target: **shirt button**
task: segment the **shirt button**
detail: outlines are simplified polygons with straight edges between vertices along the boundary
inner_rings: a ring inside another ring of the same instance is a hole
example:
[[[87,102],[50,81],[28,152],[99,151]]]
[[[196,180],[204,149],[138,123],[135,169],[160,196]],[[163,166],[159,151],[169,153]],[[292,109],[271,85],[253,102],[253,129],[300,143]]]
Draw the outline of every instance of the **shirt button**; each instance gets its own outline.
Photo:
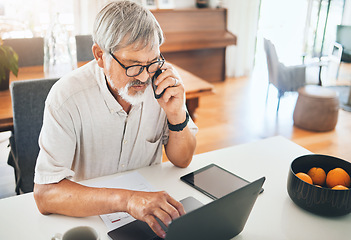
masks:
[[[127,142],[127,140],[124,140],[123,143],[126,144]]]
[[[125,168],[125,166],[126,165],[122,164],[122,168]]]
[[[110,109],[110,112],[113,113],[115,111],[112,109]]]

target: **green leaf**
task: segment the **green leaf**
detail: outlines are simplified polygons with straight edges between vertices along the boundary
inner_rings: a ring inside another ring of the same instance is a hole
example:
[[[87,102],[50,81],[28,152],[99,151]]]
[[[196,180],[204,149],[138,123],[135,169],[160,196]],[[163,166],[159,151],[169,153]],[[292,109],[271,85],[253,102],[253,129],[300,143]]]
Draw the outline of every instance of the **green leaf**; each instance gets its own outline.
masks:
[[[18,56],[16,52],[14,51],[12,47],[3,45],[0,45],[0,75],[2,80],[6,75],[6,70],[10,70],[16,77],[18,74]]]
[[[4,79],[5,79],[6,76],[6,72],[4,68],[2,67],[0,67],[0,82]]]

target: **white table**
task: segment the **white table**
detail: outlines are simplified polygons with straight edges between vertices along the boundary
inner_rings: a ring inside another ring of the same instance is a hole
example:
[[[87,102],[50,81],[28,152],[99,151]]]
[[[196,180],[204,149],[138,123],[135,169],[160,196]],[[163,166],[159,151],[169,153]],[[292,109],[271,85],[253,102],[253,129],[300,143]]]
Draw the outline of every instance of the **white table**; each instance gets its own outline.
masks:
[[[180,181],[179,177],[210,163],[214,163],[233,172],[238,175],[251,181],[266,175],[266,181],[264,185],[265,192],[259,196],[243,231],[235,239],[273,240],[292,239],[306,239],[310,240],[317,239],[351,239],[351,214],[342,217],[334,218],[321,217],[302,210],[291,201],[286,190],[287,178],[290,164],[293,159],[300,156],[311,152],[282,137],[274,137],[252,143],[236,146],[194,156],[193,161],[187,169],[176,168],[169,163],[165,163],[155,166],[139,169],[138,172],[142,175],[157,189],[164,189],[175,198],[179,200],[190,195],[207,204],[211,199]],[[86,225],[94,227],[100,234],[102,240],[108,239],[106,226],[98,216],[83,218],[76,218],[57,215],[42,216],[38,211],[32,194],[23,195],[0,200],[0,239],[13,240],[23,239],[48,240],[56,232],[63,232],[75,226]],[[87,184],[117,176],[113,175],[83,182]]]

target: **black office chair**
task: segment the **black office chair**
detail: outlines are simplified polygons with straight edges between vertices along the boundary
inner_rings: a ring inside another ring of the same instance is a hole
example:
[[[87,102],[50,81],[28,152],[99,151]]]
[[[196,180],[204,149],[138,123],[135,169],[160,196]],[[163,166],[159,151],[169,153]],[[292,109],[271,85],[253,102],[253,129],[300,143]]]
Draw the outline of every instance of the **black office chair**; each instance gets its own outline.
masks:
[[[11,150],[9,155],[8,164],[14,167],[16,182],[16,194],[31,192],[33,191],[34,183],[34,171],[39,150],[38,140],[40,131],[42,126],[45,101],[48,94],[51,88],[58,79],[40,79],[38,80],[31,80],[15,81],[10,85],[10,89],[12,100],[14,129],[10,140]]]
[[[75,36],[76,42],[77,58],[77,62],[88,61],[90,61],[94,59],[94,57],[92,53],[92,47],[93,43],[92,36],[90,35],[77,35]]]
[[[43,65],[44,61],[44,39],[40,37],[36,37],[38,38],[27,38],[9,39],[5,39],[3,40],[4,44],[12,47],[18,55],[18,63],[19,67],[34,66]]]
[[[342,63],[343,62],[351,63],[351,26],[345,25],[337,25],[336,38],[336,42],[337,42],[342,45],[343,49],[341,59]]]

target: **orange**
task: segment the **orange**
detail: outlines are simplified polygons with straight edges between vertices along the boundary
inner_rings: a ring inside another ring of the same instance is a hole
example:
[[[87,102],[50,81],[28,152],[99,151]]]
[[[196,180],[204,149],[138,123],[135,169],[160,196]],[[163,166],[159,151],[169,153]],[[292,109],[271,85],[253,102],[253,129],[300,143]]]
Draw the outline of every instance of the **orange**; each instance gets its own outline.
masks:
[[[310,184],[313,184],[313,182],[310,176],[305,173],[301,172],[297,173],[296,176],[300,178],[302,180]]]
[[[310,176],[314,184],[322,186],[325,184],[326,176],[326,175],[325,171],[321,168],[317,167],[314,167],[310,169],[307,174]]]
[[[351,182],[349,174],[344,170],[341,168],[336,168],[334,169],[329,171],[326,178],[326,183],[329,188],[332,188],[337,185],[342,185],[346,187],[349,187]]]
[[[335,186],[331,189],[340,190],[348,190],[348,188],[342,185],[337,185]]]

